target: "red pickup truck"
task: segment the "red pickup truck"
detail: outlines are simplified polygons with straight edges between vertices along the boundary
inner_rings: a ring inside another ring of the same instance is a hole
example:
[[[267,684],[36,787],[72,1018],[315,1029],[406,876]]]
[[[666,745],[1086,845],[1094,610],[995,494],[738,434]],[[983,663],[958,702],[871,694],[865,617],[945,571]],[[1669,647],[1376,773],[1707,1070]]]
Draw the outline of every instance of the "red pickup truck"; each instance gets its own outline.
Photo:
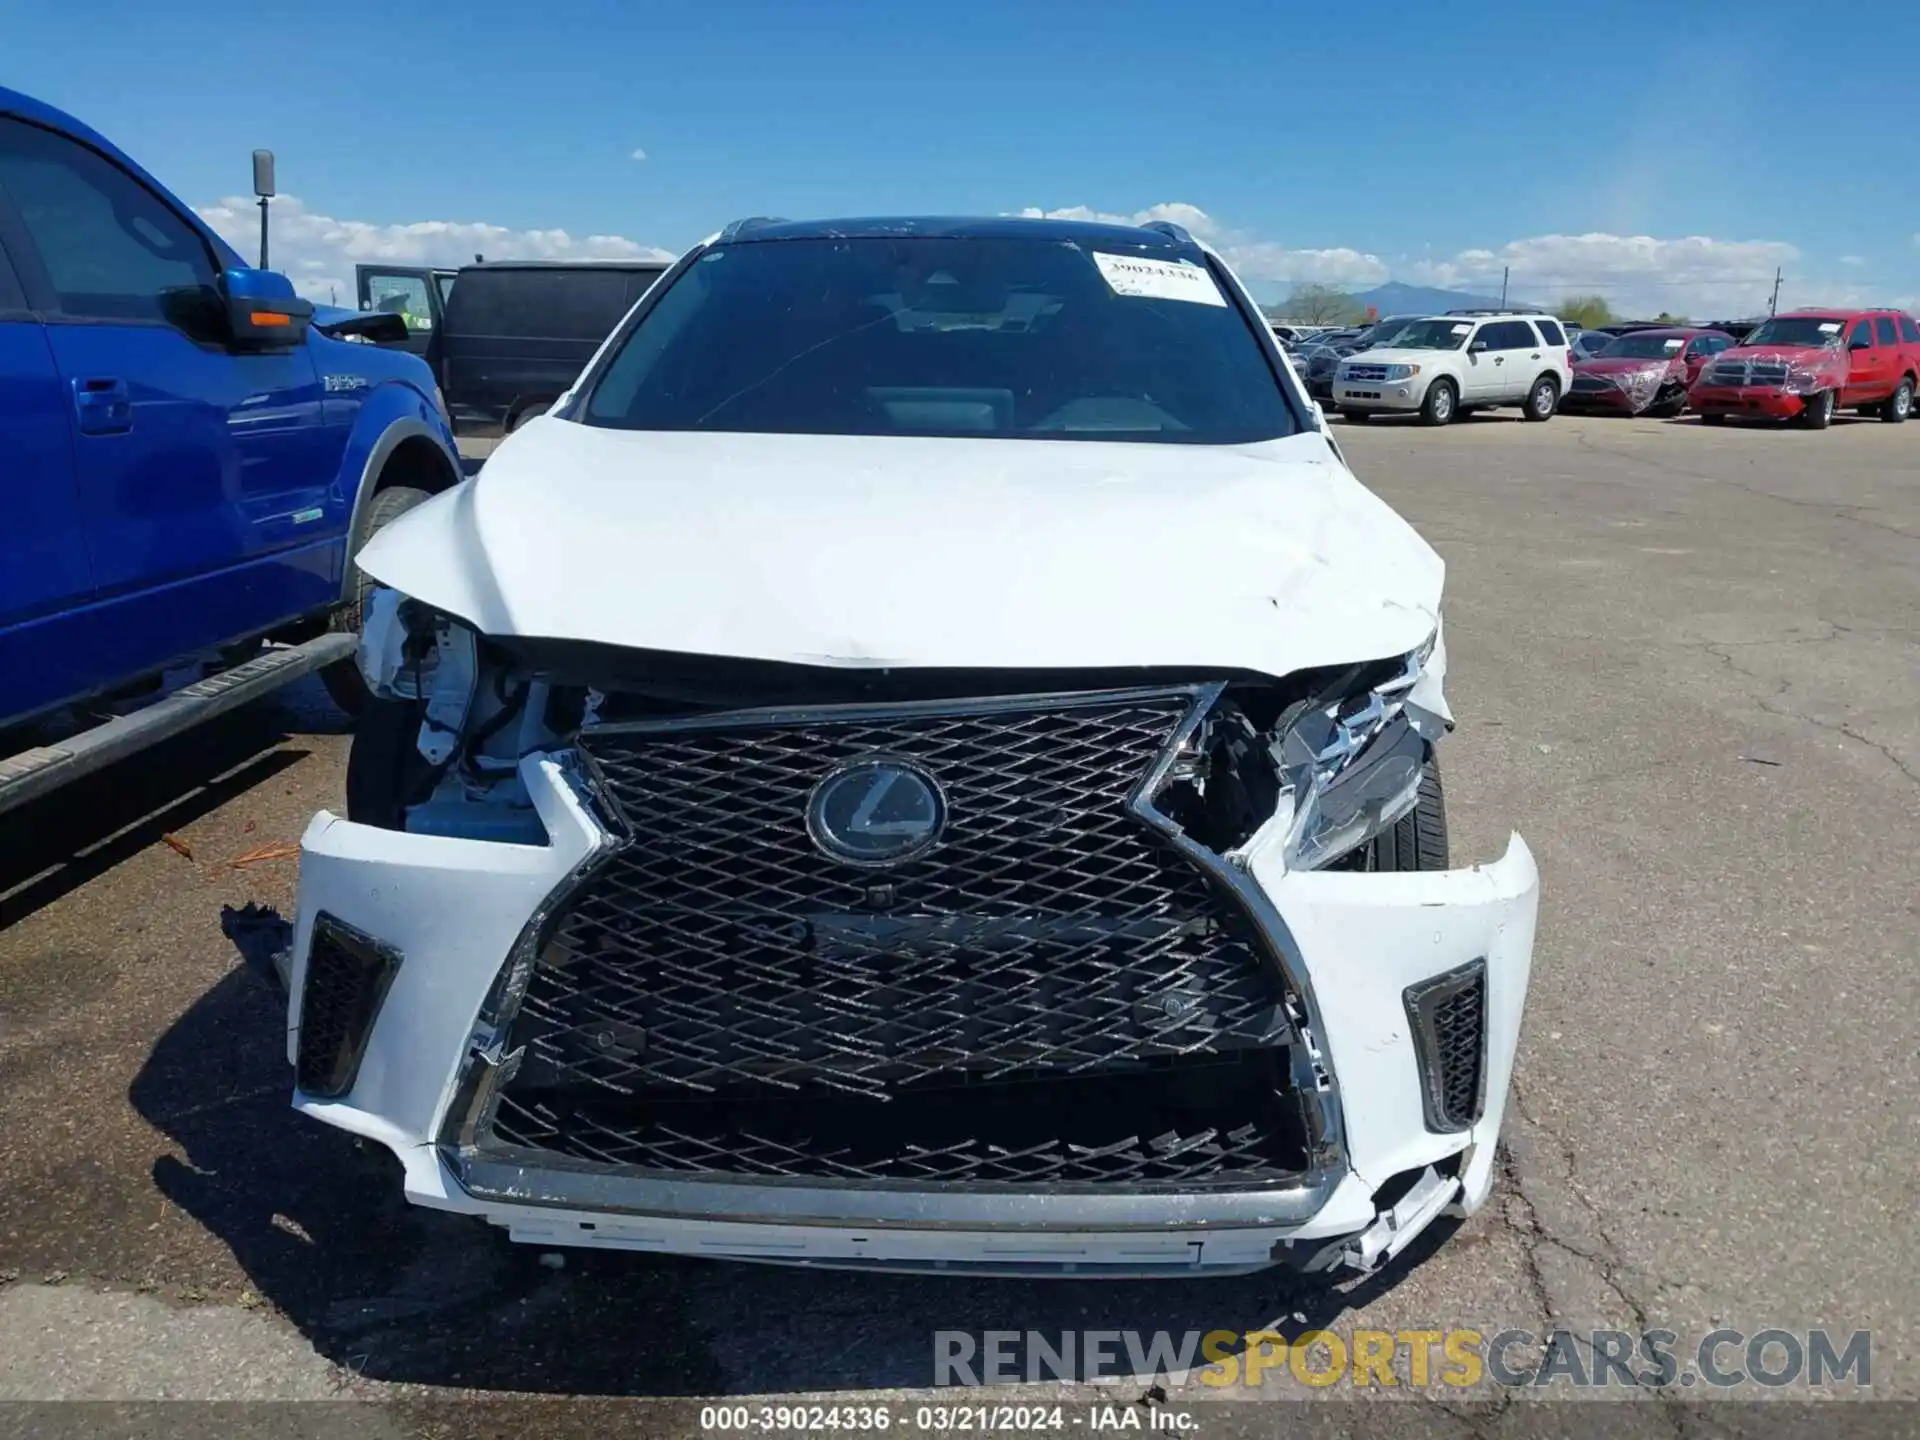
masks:
[[[1902,423],[1911,414],[1920,377],[1920,330],[1912,316],[1894,310],[1799,310],[1766,320],[1737,347],[1725,350],[1703,369],[1688,393],[1688,402],[1706,424],[1722,423],[1729,415],[1780,420],[1796,419],[1812,428],[1825,428],[1840,408],[1852,408],[1892,423]]]

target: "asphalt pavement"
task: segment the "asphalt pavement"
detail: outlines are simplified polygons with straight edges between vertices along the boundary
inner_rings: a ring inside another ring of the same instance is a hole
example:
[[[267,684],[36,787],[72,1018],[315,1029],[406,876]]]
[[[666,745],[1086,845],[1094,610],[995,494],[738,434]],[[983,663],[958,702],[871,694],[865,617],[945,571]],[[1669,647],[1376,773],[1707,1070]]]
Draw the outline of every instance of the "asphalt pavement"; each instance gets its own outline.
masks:
[[[1874,1394],[1920,1400],[1914,1180],[1920,1077],[1914,986],[1920,944],[1920,427],[1841,421],[1825,434],[1559,417],[1545,426],[1489,415],[1438,432],[1395,423],[1335,427],[1359,475],[1419,527],[1448,560],[1449,693],[1460,727],[1443,748],[1456,862],[1493,858],[1517,828],[1539,857],[1544,901],[1502,1179],[1486,1212],[1423,1238],[1410,1262],[1347,1288],[1265,1276],[1198,1282],[1022,1282],[845,1275],[605,1254],[542,1258],[471,1222],[407,1208],[384,1155],[290,1113],[283,1016],[222,929],[222,912],[254,904],[290,914],[297,862],[281,854],[317,807],[339,805],[347,734],[312,681],[6,817],[0,845],[0,1400],[469,1396],[911,1398],[930,1382],[934,1330],[1481,1329],[1872,1330]],[[366,1433],[444,1432],[446,1421],[403,1409],[356,1412]],[[1667,1435],[1692,1395],[1673,1391],[1631,1418]],[[592,1406],[515,1422],[531,1436],[580,1425]],[[1021,1395],[1087,1398],[1085,1387],[1040,1386]]]

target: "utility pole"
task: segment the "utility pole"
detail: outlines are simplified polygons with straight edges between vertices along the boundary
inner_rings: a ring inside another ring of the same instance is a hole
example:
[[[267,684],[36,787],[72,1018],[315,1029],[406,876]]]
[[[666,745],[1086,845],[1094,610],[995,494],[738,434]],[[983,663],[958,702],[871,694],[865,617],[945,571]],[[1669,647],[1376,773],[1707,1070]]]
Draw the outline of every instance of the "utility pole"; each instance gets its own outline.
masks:
[[[275,192],[274,157],[272,151],[256,149],[253,153],[253,169],[254,187],[260,213],[259,269],[269,269],[269,203]]]
[[[1503,277],[1500,301],[1501,309],[1506,307],[1508,291],[1508,283],[1510,272],[1510,266],[1503,266]]]
[[[1771,316],[1777,313],[1777,305],[1782,278],[1781,268],[1777,267],[1775,279],[1769,305],[1769,315]]]

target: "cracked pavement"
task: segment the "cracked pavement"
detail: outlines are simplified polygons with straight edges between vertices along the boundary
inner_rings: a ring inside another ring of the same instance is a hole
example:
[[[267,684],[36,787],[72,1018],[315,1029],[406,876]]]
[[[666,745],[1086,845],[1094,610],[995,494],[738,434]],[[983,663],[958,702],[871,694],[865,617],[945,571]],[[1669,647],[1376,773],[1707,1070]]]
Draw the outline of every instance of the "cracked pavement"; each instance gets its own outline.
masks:
[[[338,804],[346,737],[310,684],[8,818],[0,857],[0,1397],[567,1395],[905,1396],[929,1382],[934,1329],[1510,1329],[1872,1329],[1876,1396],[1918,1397],[1912,1179],[1920,1090],[1913,994],[1920,894],[1920,427],[1841,421],[1825,434],[1562,417],[1542,427],[1486,416],[1438,432],[1385,422],[1336,430],[1358,472],[1427,535],[1448,560],[1449,693],[1461,726],[1444,748],[1456,860],[1489,859],[1517,827],[1541,863],[1543,899],[1534,977],[1499,1182],[1487,1210],[1416,1245],[1411,1262],[1339,1292],[1270,1275],[1193,1283],[927,1281],[584,1254],[555,1269],[468,1223],[405,1208],[379,1155],[289,1114],[279,1016],[220,932],[222,905],[291,905],[293,863],[232,864],[257,846],[296,839],[313,808]],[[1531,1399],[1486,1388],[1421,1408],[1441,1433],[1492,1433]],[[1675,1384],[1630,1425],[1663,1436],[1699,1429],[1701,1392]],[[1243,1410],[1209,1429],[1270,1434],[1272,1421]],[[1085,1398],[1081,1386],[1019,1392]],[[1454,1409],[1477,1397],[1510,1412]]]

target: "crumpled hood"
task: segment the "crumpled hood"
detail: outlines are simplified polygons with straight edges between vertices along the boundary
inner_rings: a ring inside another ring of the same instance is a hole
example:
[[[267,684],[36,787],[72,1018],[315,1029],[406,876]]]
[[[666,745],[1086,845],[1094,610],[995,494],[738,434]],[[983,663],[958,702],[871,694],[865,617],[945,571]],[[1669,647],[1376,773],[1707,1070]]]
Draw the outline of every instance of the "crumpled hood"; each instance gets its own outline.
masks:
[[[1319,432],[1248,446],[617,431],[544,418],[514,432],[475,477],[398,519],[358,556],[370,576],[492,634],[841,667],[1066,668],[1176,666],[1248,670],[1276,675],[1414,650],[1435,628],[1445,567],[1418,534],[1348,473]]]
[[[1677,369],[1684,371],[1684,362],[1677,356],[1672,359],[1657,357],[1600,357],[1576,362],[1572,368],[1576,374],[1621,375],[1650,371],[1666,372]]]

